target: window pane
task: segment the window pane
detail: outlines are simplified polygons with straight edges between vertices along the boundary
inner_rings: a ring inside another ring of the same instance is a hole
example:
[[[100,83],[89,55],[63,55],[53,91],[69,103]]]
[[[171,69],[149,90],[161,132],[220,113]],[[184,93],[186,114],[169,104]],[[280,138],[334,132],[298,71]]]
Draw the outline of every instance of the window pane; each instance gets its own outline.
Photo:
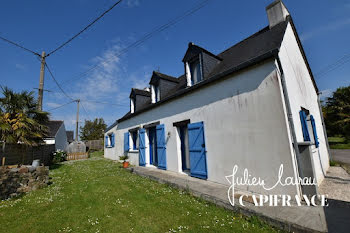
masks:
[[[135,132],[132,132],[133,145],[133,149],[136,150],[137,148],[137,131],[133,131]]]
[[[191,75],[192,83],[194,84],[202,80],[200,69],[200,65],[199,61],[197,61],[190,64],[192,65],[190,67],[191,71]]]

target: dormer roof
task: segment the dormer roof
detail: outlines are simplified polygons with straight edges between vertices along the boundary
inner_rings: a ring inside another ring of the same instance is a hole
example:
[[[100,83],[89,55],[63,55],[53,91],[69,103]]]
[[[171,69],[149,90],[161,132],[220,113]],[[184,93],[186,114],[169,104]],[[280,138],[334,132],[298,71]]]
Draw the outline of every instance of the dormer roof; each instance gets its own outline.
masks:
[[[153,71],[153,73],[150,81],[149,84],[153,85],[157,85],[159,83],[159,79],[161,79],[169,81],[176,83],[180,83],[179,82],[178,78],[176,78],[172,76],[167,75],[159,72]]]
[[[138,89],[136,88],[132,88],[131,91],[130,96],[128,97],[132,98],[136,96],[136,95],[147,96],[145,97],[150,97],[151,95],[150,91]]]
[[[192,42],[191,41],[188,45],[188,48],[183,59],[181,60],[184,62],[189,61],[200,54],[200,53],[204,53],[208,54],[208,55],[213,57],[220,61],[223,59],[219,57],[210,52],[203,48],[196,45]]]

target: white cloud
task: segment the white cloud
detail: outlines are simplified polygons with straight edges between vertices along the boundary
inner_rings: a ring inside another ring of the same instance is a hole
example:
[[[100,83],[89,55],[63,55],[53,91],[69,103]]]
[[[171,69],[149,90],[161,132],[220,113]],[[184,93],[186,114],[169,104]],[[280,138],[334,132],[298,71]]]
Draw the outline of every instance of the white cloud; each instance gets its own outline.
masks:
[[[301,34],[300,37],[301,41],[304,42],[314,37],[331,31],[335,31],[342,28],[347,26],[350,25],[350,18],[346,18],[344,19],[338,20],[322,26],[309,31]]]
[[[46,103],[47,107],[51,108],[55,108],[61,106],[62,104],[50,102],[48,102]]]
[[[140,5],[140,1],[138,0],[127,0],[126,3],[128,7],[138,7]]]
[[[17,63],[16,65],[15,63],[15,67],[20,70],[23,70],[27,67],[25,65]]]
[[[72,96],[75,98],[79,98],[83,100],[99,100],[104,99],[104,97],[116,94],[120,88],[120,81],[122,77],[123,69],[121,63],[121,59],[117,55],[120,51],[122,49],[118,42],[111,46],[100,55],[93,58],[92,63],[97,64],[98,68],[94,69],[88,77],[84,79],[84,81],[77,84],[76,89],[79,89]],[[87,103],[86,101],[85,107],[90,110],[95,110],[101,105],[94,103]]]

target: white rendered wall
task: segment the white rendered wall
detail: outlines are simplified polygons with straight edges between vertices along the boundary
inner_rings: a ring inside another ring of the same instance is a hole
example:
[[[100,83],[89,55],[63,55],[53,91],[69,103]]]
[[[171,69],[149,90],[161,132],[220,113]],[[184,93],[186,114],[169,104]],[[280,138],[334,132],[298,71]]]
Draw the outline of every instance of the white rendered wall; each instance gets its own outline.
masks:
[[[123,153],[123,134],[132,128],[157,121],[165,125],[166,136],[170,133],[167,144],[167,170],[178,172],[181,171],[180,163],[179,142],[177,129],[173,126],[174,122],[190,119],[192,124],[203,120],[204,124],[208,171],[208,180],[228,185],[225,176],[231,175],[234,164],[239,165],[239,171],[237,175],[242,176],[243,168],[248,168],[251,175],[265,179],[267,186],[276,184],[279,165],[284,164],[284,176],[295,177],[292,155],[290,138],[288,131],[285,108],[282,101],[280,79],[276,72],[276,67],[273,60],[258,65],[213,84],[208,85],[186,95],[166,103],[122,122],[106,133],[114,132],[116,136],[116,147],[109,149],[105,148],[105,157],[115,159]],[[297,187],[293,186],[283,187],[279,186],[270,193],[280,194],[284,193],[293,195],[297,194]],[[258,186],[240,187],[245,190],[262,193],[267,193]],[[138,153],[129,153],[133,164],[138,165]]]
[[[318,107],[317,94],[313,84],[308,70],[298,46],[297,42],[290,24],[288,24],[286,31],[280,50],[279,55],[282,67],[284,73],[291,106],[296,135],[298,142],[303,142],[303,137],[301,124],[299,114],[301,107],[307,108],[314,117],[316,125],[319,142],[319,149],[312,145],[312,158],[314,163],[318,184],[320,184],[324,177],[323,172],[325,173],[329,167],[329,157],[323,130],[320,112]],[[312,131],[310,131],[310,137],[312,137]]]

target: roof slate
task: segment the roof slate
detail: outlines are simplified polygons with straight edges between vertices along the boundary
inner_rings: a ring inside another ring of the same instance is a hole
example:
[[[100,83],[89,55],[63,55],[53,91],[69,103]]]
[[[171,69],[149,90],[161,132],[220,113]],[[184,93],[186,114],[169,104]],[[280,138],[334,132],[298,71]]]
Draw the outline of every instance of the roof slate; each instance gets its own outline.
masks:
[[[57,132],[61,126],[64,122],[65,121],[57,120],[51,120],[49,121],[45,124],[43,124],[49,128],[49,131],[47,135],[47,138],[55,138],[55,137],[57,133]]]
[[[208,76],[208,78],[201,86],[216,80],[220,77],[230,74],[230,72],[234,72],[244,67],[253,65],[262,60],[272,56],[271,54],[278,50],[282,42],[289,19],[271,28],[266,27],[245,39],[224,51],[219,54],[213,56],[220,58],[221,61],[214,68]],[[185,92],[184,89],[194,90],[198,84],[189,88],[186,85],[187,83],[185,74],[177,78],[178,82],[175,88],[171,90],[165,98],[159,102],[152,104],[148,102],[148,106],[144,106],[139,110],[132,114],[130,112],[126,114],[116,122],[123,121],[151,108],[159,105],[168,100],[178,96]],[[205,52],[208,51],[195,45],[190,45],[201,49]],[[165,76],[172,77],[160,73],[156,73]],[[186,55],[190,56],[190,53]],[[186,58],[185,54],[184,60]]]

